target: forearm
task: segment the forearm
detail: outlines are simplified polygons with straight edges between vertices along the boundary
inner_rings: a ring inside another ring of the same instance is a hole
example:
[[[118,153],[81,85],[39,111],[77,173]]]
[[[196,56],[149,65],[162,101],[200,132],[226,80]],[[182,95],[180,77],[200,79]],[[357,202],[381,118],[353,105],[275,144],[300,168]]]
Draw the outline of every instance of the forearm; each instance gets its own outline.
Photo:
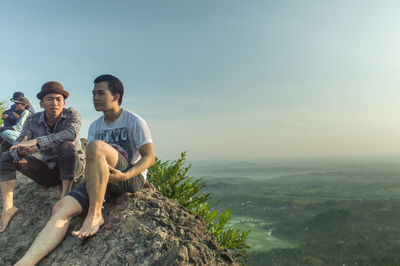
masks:
[[[13,121],[11,122],[16,122],[17,121],[19,117],[13,116],[15,115],[11,115],[7,118],[11,121],[9,122]]]
[[[154,156],[148,155],[150,156],[144,156],[132,167],[126,172],[124,174],[124,180],[125,180],[129,179],[138,175],[154,164]]]
[[[66,141],[74,141],[76,137],[77,133],[73,130],[72,129],[68,129],[57,133],[53,133],[48,135],[42,136],[36,138],[39,144],[40,150],[46,150],[54,147],[58,147],[59,144]]]
[[[15,122],[18,118],[13,115],[14,111],[9,109],[10,110],[5,110],[7,111],[3,112],[3,115],[7,115],[7,116],[6,120],[7,119],[11,122]]]
[[[62,192],[60,198],[63,198],[66,194],[70,192],[72,187],[73,181],[67,180],[63,180],[62,183]]]

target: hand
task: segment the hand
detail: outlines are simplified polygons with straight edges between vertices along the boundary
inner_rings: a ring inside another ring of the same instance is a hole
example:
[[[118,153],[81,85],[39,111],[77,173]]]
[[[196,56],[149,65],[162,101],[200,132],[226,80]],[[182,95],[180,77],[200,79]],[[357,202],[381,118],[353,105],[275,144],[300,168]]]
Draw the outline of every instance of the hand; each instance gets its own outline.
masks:
[[[36,139],[28,140],[26,136],[25,136],[22,142],[18,144],[11,147],[10,150],[16,149],[17,147],[18,151],[18,154],[21,156],[25,156],[36,152],[40,150],[39,149],[37,146],[37,142],[38,143]]]
[[[17,143],[18,148],[30,148],[35,147],[37,148],[38,143],[37,139],[34,139],[28,140],[26,136],[25,136],[23,140],[18,145]]]
[[[127,179],[126,174],[110,166],[109,167],[109,172],[110,170],[109,177],[109,183],[121,182]]]
[[[18,148],[18,144],[16,145],[11,146],[10,150],[13,150]],[[26,135],[22,141],[27,141],[27,137]]]
[[[7,114],[3,114],[2,117],[3,120],[8,118],[9,115]]]
[[[17,119],[19,118],[19,114],[15,112],[13,112],[13,116]]]

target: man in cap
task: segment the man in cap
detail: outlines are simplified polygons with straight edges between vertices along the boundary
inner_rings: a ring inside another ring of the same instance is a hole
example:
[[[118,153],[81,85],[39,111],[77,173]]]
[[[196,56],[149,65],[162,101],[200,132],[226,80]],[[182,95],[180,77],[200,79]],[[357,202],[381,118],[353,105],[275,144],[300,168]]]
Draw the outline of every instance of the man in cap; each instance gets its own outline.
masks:
[[[1,117],[4,122],[4,125],[2,126],[9,127],[16,125],[18,118],[19,120],[19,116],[18,112],[15,111],[15,104],[13,104],[9,109],[3,112],[2,117]],[[13,102],[19,98],[24,97],[24,93],[20,92],[15,92],[10,100],[11,101]],[[32,105],[28,104],[27,109],[31,112],[29,113],[33,114],[36,112],[35,111]]]
[[[13,204],[13,194],[16,183],[16,169],[42,186],[49,187],[62,184],[61,199],[71,190],[72,182],[83,174],[85,162],[84,153],[82,149],[79,134],[81,123],[80,115],[76,111],[71,108],[65,108],[65,99],[68,98],[69,94],[60,83],[52,81],[44,84],[37,96],[40,101],[40,105],[44,110],[28,117],[22,129],[21,133],[9,151],[4,153],[0,160],[0,182],[3,204],[3,211],[0,220],[0,232],[5,231],[9,222],[18,210]],[[40,159],[35,158],[32,154],[40,151]]]
[[[22,96],[15,99],[13,99],[14,105],[14,110],[17,115],[18,115],[18,119],[16,120],[16,124],[12,126],[8,126],[0,127],[0,141],[2,141],[3,148],[5,146],[9,147],[8,148],[12,145],[19,135],[26,120],[31,113],[28,109],[30,104],[28,99],[26,97]],[[4,142],[6,142],[6,146],[5,144]]]

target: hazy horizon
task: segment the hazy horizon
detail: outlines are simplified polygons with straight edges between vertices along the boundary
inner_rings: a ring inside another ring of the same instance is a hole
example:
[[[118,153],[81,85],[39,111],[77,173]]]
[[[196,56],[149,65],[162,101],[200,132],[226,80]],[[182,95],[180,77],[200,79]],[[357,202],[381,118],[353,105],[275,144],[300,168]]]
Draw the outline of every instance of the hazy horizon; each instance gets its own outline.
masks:
[[[154,139],[157,156],[165,160],[176,160],[182,151],[188,151],[188,159],[195,161],[230,160],[234,161],[303,158],[323,158],[377,156],[399,156],[400,138],[399,78],[400,64],[400,18],[398,14],[400,3],[393,1],[278,1],[242,0],[200,1],[81,1],[56,2],[47,0],[38,2],[24,1],[2,3],[0,30],[5,39],[0,43],[1,101],[7,101],[15,90],[23,91],[37,110],[41,110],[35,96],[42,84],[50,80],[60,81],[71,94],[66,105],[77,109],[82,116],[81,137],[86,137],[89,124],[102,114],[95,112],[91,100],[91,93],[94,78],[101,74],[110,73],[120,78],[126,89],[122,107],[139,114],[147,121]]]

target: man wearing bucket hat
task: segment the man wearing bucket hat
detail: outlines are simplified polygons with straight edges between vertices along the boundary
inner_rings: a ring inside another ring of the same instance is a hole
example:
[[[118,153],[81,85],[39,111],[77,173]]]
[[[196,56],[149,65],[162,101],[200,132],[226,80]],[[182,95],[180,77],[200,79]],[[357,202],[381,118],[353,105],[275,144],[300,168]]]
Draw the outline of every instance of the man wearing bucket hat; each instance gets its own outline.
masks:
[[[13,100],[14,104],[14,110],[18,117],[16,124],[12,126],[8,126],[0,127],[0,141],[2,141],[2,146],[5,147],[5,146],[9,148],[12,145],[19,135],[26,120],[31,113],[28,109],[30,104],[28,99],[23,96],[21,96]]]
[[[17,121],[19,118],[19,113],[15,111],[15,104],[13,104],[9,109],[3,112],[1,119],[2,119],[4,123],[3,126],[6,127],[10,127],[16,125]],[[20,92],[14,92],[13,96],[10,100],[10,101],[15,102],[15,100],[20,99],[18,98],[24,97],[24,93]],[[26,109],[28,109],[29,110],[32,115],[33,113],[34,115],[35,111],[32,105],[28,104]]]
[[[16,169],[42,186],[49,187],[62,184],[61,198],[71,190],[72,182],[83,174],[85,162],[84,153],[82,149],[79,134],[81,123],[80,115],[76,111],[71,108],[65,108],[65,99],[68,99],[69,94],[60,83],[52,81],[44,84],[37,96],[40,101],[40,105],[44,110],[28,117],[23,126],[21,133],[9,151],[4,153],[0,160],[0,182],[3,204],[3,211],[0,220],[0,233],[6,230],[8,223],[18,210],[13,204],[13,194],[16,183]],[[40,159],[35,158],[32,154],[40,151]]]

